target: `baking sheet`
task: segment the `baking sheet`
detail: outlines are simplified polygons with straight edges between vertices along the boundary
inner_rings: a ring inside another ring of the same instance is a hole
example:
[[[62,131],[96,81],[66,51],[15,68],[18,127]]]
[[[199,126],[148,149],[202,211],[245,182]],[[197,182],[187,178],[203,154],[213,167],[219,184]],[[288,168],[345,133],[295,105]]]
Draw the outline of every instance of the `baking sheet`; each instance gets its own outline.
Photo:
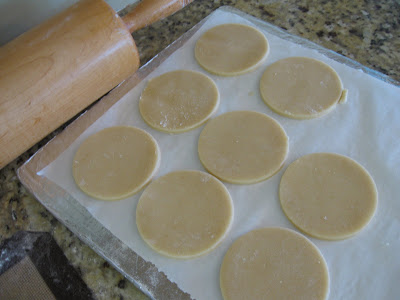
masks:
[[[135,78],[135,86],[127,92],[99,118],[82,133],[76,127],[66,130],[79,132],[76,139],[68,139],[68,132],[63,137],[70,141],[66,144],[60,138],[55,160],[43,168],[36,169],[36,174],[27,172],[30,162],[19,172],[21,180],[31,189],[42,203],[65,224],[99,253],[104,256],[124,274],[150,296],[159,299],[179,299],[188,298],[181,290],[196,299],[222,299],[219,288],[219,268],[224,254],[234,240],[241,235],[253,229],[268,226],[278,226],[295,229],[280,210],[278,195],[279,181],[288,164],[305,154],[316,152],[333,152],[349,156],[364,166],[376,181],[379,197],[377,213],[367,227],[359,234],[349,240],[330,242],[310,238],[320,250],[327,261],[330,277],[330,299],[395,299],[400,293],[400,286],[396,283],[400,277],[400,259],[398,255],[400,248],[400,202],[398,198],[400,187],[400,111],[397,107],[400,103],[400,88],[378,79],[358,68],[358,64],[342,58],[311,43],[290,35],[268,24],[228,8],[223,8],[216,11],[189,33],[168,48],[165,53],[147,65]],[[269,180],[253,185],[239,185],[225,184],[233,198],[235,213],[233,225],[228,235],[218,248],[204,256],[189,260],[179,260],[163,257],[147,247],[138,234],[135,224],[135,208],[141,193],[117,202],[107,202],[92,199],[80,191],[73,182],[71,169],[72,159],[81,142],[90,135],[106,127],[118,125],[130,125],[144,129],[156,139],[161,149],[161,164],[155,178],[174,170],[185,169],[204,170],[197,156],[197,139],[203,127],[182,134],[172,135],[153,130],[143,122],[137,107],[140,94],[148,80],[163,73],[177,69],[188,69],[205,73],[215,81],[220,91],[220,106],[215,116],[229,111],[245,109],[262,112],[276,119],[283,127],[289,137],[289,154],[283,169]],[[311,120],[292,120],[275,114],[262,102],[258,88],[259,80],[266,67],[279,59],[292,56],[304,56],[316,58],[327,63],[337,71],[345,88],[349,90],[347,103],[338,105],[334,111],[323,117]],[[198,66],[193,55],[195,42],[202,33],[213,26],[227,22],[242,23],[257,27],[266,35],[270,46],[270,53],[266,61],[257,69],[251,73],[235,77],[222,77],[209,74]],[[36,162],[47,153],[45,149],[37,154]],[[110,235],[114,244],[110,244]]]

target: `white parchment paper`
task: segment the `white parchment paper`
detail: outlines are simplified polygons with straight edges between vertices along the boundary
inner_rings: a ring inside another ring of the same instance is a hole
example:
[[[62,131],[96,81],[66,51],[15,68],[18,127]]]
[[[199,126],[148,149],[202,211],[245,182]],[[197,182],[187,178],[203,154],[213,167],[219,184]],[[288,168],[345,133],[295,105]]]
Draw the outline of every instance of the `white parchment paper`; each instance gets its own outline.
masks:
[[[219,284],[219,270],[224,254],[234,240],[244,233],[260,227],[277,226],[295,229],[281,211],[278,195],[278,185],[283,172],[290,163],[303,155],[316,152],[332,152],[349,156],[364,166],[375,180],[379,196],[378,209],[373,219],[364,230],[352,238],[341,241],[324,241],[310,238],[321,251],[328,265],[330,277],[330,299],[398,299],[400,292],[400,157],[400,89],[328,58],[317,52],[278,37],[267,31],[263,31],[269,41],[270,53],[266,61],[257,69],[249,74],[233,77],[222,77],[209,74],[198,65],[194,58],[194,45],[200,35],[215,25],[232,22],[256,26],[244,18],[227,12],[216,11],[184,46],[175,52],[143,81],[128,93],[88,129],[52,163],[37,174],[46,177],[64,189],[76,199],[105,227],[142,257],[153,263],[184,291],[196,299],[221,299]],[[187,69],[203,72],[215,80],[220,92],[220,106],[215,116],[232,110],[255,110],[273,117],[283,126],[290,140],[289,154],[283,170],[268,180],[254,185],[226,185],[233,199],[235,213],[233,225],[228,235],[218,248],[204,256],[189,260],[180,260],[163,257],[147,247],[140,237],[135,224],[135,209],[141,193],[117,202],[109,202],[92,199],[79,190],[72,178],[71,166],[74,154],[84,139],[104,128],[117,125],[130,125],[144,129],[156,139],[161,149],[161,164],[155,178],[174,170],[187,169],[204,170],[197,156],[197,140],[203,127],[181,134],[171,135],[154,130],[145,124],[139,113],[138,102],[142,90],[150,78],[177,69]],[[305,56],[320,59],[334,68],[340,76],[344,86],[348,91],[348,101],[339,105],[328,115],[312,120],[294,120],[277,115],[266,106],[261,99],[258,86],[262,74],[266,67],[277,60],[292,56]]]

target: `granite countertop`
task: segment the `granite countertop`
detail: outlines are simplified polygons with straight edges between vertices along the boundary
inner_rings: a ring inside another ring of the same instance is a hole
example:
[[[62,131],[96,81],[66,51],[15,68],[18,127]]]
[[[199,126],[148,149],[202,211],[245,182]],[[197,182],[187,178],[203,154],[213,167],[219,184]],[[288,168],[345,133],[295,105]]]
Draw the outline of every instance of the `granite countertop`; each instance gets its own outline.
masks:
[[[145,63],[201,20],[222,5],[229,5],[282,28],[293,34],[300,36],[359,62],[364,65],[387,75],[400,82],[400,0],[383,0],[378,2],[371,0],[358,1],[342,0],[337,1],[321,0],[296,1],[292,0],[270,0],[262,1],[252,0],[224,1],[210,0],[196,0],[181,11],[172,16],[153,25],[135,32],[133,36],[139,50],[141,63]],[[65,124],[0,171],[0,238],[2,242],[20,230],[49,232],[61,248],[65,255],[81,276],[84,281],[92,291],[94,296],[99,299],[148,299],[139,290],[59,222],[22,186],[16,175],[17,169],[34,153],[55,135],[61,131]]]

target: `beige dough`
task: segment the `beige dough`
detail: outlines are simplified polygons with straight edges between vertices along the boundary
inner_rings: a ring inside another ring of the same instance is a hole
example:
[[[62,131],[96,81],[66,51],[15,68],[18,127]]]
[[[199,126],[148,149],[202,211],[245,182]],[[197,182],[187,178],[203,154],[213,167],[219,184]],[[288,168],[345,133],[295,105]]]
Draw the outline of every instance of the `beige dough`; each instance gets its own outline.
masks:
[[[256,68],[267,56],[269,51],[268,43],[263,33],[252,27],[240,24],[224,24],[212,28],[203,34],[198,40],[195,47],[195,57],[198,62],[203,68],[212,73],[219,75],[230,76],[237,75],[249,72]]]
[[[189,258],[201,255],[213,249],[224,237],[229,229],[233,219],[233,204],[228,191],[222,183],[212,176],[206,173],[198,171],[176,171],[163,176],[152,182],[145,190],[139,200],[136,211],[136,221],[139,233],[147,244],[156,251],[166,256],[177,258]]]
[[[276,62],[269,66],[264,73],[260,82],[260,89],[261,95],[265,103],[274,111],[286,117],[297,119],[308,119],[321,116],[332,110],[338,102],[345,101],[347,91],[343,91],[341,80],[337,74],[331,67],[320,61],[314,59],[303,57],[290,57]]]
[[[199,158],[205,168],[211,173],[222,180],[230,183],[247,184],[258,182],[267,179],[276,173],[282,166],[288,152],[288,139],[284,130],[275,120],[264,114],[252,111],[234,111],[223,114],[208,122],[201,133],[198,144]]]
[[[319,300],[326,299],[328,293],[329,279],[327,267],[324,259],[317,248],[307,239],[295,231],[282,228],[262,228],[250,232],[237,239],[228,250],[223,260],[220,272],[220,286],[224,300],[263,299]]]
[[[217,87],[213,81],[207,76],[198,72],[183,70],[179,70],[166,73],[150,80],[142,93],[139,103],[140,112],[144,120],[152,127],[161,131],[175,133],[184,132],[199,126],[203,123],[217,110],[219,102],[219,95]]]
[[[316,238],[335,240],[347,238],[361,230],[371,219],[376,209],[377,203],[377,192],[374,181],[365,169],[355,161],[347,157],[331,153],[316,153],[304,156],[289,165],[282,177],[279,189],[279,195],[282,208],[287,217],[302,231]]]
[[[126,126],[118,126],[105,129],[92,135],[81,144],[75,155],[72,168],[74,180],[81,190],[92,197],[103,200],[116,200],[128,197],[139,191],[153,176],[158,168],[160,156],[158,145],[151,135],[140,129]]]

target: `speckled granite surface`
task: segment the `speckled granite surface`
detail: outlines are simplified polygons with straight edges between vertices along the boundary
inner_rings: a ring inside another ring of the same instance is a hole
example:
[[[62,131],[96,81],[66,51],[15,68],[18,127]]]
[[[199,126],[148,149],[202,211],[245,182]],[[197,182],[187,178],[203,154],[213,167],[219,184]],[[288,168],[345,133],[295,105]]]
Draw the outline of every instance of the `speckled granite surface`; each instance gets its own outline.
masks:
[[[276,0],[264,1],[248,0],[228,1],[197,0],[183,10],[168,18],[133,34],[138,47],[142,64],[146,62],[202,19],[220,6],[229,5],[282,28],[291,33],[305,38],[357,61],[366,66],[388,75],[394,79],[400,81],[400,0],[363,1],[340,0],[336,1],[322,0],[297,1],[291,0]],[[0,236],[1,242],[20,230],[43,231],[51,233],[70,261],[78,271],[97,299],[148,299],[134,285],[126,280],[106,262],[54,218],[21,184],[16,175],[17,168],[50,139],[61,130],[60,128],[0,171]]]

